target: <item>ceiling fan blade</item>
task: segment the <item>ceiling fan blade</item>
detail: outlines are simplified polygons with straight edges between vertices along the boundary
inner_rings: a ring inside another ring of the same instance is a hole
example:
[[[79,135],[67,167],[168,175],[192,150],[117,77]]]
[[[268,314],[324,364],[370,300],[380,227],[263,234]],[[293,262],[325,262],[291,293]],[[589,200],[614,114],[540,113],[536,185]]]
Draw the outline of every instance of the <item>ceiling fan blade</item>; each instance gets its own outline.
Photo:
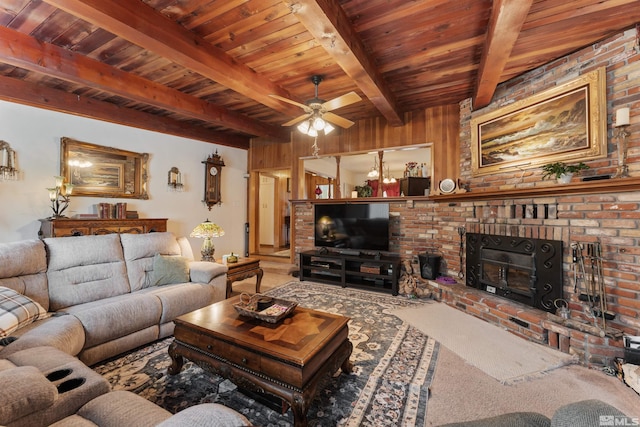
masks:
[[[310,107],[306,105],[293,100],[288,99],[277,95],[272,94],[268,95],[274,98],[297,106],[301,108],[306,112],[311,112],[311,111]]]
[[[354,122],[339,116],[335,114],[330,112],[325,112],[322,117],[327,121],[343,128],[348,128],[355,124],[354,123]]]
[[[290,121],[283,124],[281,125],[284,126],[291,126],[304,120],[310,117],[311,115],[311,113],[306,113]]]
[[[331,111],[338,108],[346,106],[361,100],[361,97],[353,91],[333,99],[325,102],[322,104],[322,108],[327,111]]]

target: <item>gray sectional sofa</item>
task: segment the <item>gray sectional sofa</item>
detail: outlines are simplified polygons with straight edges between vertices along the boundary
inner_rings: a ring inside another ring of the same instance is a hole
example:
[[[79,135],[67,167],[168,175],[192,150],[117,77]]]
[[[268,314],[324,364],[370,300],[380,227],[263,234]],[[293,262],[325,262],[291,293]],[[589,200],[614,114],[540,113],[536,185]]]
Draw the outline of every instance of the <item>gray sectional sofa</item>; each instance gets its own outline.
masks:
[[[42,408],[24,414],[9,408],[8,415],[0,409],[0,425],[46,425],[59,421],[65,425],[112,425],[116,414],[110,404],[123,399],[141,410],[132,412],[149,413],[149,420],[160,420],[168,422],[171,414],[135,395],[123,397],[121,392],[109,392],[109,387],[101,378],[97,378],[87,366],[172,334],[176,317],[225,298],[227,266],[216,263],[195,261],[187,238],[177,238],[170,232],[142,234],[120,234],[51,238],[0,244],[0,304],[3,298],[10,308],[0,312],[0,337],[7,335],[0,348],[0,390],[12,384],[16,376],[24,375],[27,390],[29,381],[33,381],[33,390],[46,389]],[[66,364],[74,365],[74,375],[82,373],[83,382],[68,390],[72,375],[57,382],[45,377]],[[183,418],[206,415],[211,418],[211,411],[222,416],[225,408],[209,407],[193,409]],[[18,325],[7,329],[8,320],[23,313]],[[85,414],[102,414],[93,421],[79,415],[83,409]],[[56,362],[53,367],[37,355],[47,355]],[[233,413],[239,417],[235,425],[249,425],[245,418]],[[179,425],[182,418],[172,420],[173,425]],[[158,424],[147,420],[146,425]],[[76,394],[79,398],[67,398]]]

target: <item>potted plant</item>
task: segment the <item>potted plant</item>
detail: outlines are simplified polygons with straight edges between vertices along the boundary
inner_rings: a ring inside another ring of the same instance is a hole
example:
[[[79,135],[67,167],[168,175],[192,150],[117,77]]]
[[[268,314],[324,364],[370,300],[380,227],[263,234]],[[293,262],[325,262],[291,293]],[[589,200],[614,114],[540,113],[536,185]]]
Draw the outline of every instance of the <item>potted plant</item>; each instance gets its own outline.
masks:
[[[365,182],[365,185],[361,186],[356,186],[355,189],[358,193],[358,197],[371,197],[373,192],[373,188],[367,184]]]
[[[542,178],[543,180],[551,177],[555,177],[559,183],[569,183],[573,175],[579,173],[583,170],[589,169],[589,166],[582,162],[575,164],[569,165],[562,162],[556,162],[552,163],[549,163],[542,166]]]

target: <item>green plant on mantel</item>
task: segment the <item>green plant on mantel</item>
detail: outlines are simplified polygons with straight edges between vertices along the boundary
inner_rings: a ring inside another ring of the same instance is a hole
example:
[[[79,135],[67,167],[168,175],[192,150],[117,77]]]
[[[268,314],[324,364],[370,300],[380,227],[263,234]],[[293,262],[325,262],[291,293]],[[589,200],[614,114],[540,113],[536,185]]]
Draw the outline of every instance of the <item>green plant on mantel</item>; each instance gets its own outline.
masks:
[[[575,164],[569,165],[562,162],[555,162],[543,165],[541,168],[543,172],[542,177],[543,180],[552,177],[559,179],[563,176],[561,175],[577,174],[583,170],[589,169],[589,166],[582,162]]]
[[[358,197],[371,197],[373,192],[373,191],[372,187],[367,184],[366,184],[362,186],[356,186],[355,189],[357,191]]]

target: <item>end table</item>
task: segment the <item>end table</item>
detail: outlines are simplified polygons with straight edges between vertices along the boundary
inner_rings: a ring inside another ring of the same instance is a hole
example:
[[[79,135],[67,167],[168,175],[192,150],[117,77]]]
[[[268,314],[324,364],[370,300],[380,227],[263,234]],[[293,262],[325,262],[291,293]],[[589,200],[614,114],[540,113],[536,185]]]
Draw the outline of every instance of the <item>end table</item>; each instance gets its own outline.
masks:
[[[242,280],[256,276],[256,293],[260,293],[260,286],[263,274],[263,271],[259,264],[260,259],[252,258],[239,258],[237,263],[227,263],[228,270],[227,275],[226,294],[226,298],[230,298],[232,291],[232,284],[233,282]]]

